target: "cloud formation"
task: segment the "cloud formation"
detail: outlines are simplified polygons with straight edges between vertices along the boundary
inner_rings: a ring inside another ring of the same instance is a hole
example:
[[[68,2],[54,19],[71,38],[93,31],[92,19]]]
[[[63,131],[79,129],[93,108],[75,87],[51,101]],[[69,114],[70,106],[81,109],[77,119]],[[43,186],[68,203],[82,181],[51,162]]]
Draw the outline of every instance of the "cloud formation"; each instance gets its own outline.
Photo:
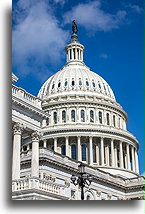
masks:
[[[125,10],[118,10],[115,15],[114,13],[113,15],[109,13],[104,12],[101,8],[101,2],[98,0],[94,1],[92,1],[88,3],[81,3],[76,6],[72,8],[72,10],[65,13],[64,16],[64,23],[70,23],[71,20],[76,19],[78,24],[81,25],[88,30],[93,31],[91,32],[102,31],[110,31],[110,30],[119,28],[119,26],[123,23],[125,19],[127,14]]]
[[[49,73],[48,66],[59,64],[64,56],[63,51],[65,45],[68,37],[68,32],[60,28],[58,21],[54,15],[48,1],[43,0],[39,1],[29,0],[19,0],[16,7],[14,11],[14,15],[15,23],[12,34],[13,56],[13,65],[18,69],[20,74],[26,74],[34,71],[36,76],[43,78],[41,73],[43,70],[43,74]],[[64,2],[60,0],[55,0],[57,3]]]
[[[109,57],[108,54],[102,53],[102,55],[101,53],[99,57],[105,59],[107,59]]]
[[[128,8],[129,6],[132,10],[133,8],[133,11],[139,14],[141,14],[143,12],[143,8],[142,8],[137,5],[129,4]]]

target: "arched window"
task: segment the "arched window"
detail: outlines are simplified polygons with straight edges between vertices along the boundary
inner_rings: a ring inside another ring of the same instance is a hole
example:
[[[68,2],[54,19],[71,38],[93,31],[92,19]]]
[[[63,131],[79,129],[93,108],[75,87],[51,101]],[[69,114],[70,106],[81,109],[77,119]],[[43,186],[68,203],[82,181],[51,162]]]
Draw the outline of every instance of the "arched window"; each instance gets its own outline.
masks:
[[[61,86],[61,82],[59,82],[58,85],[59,88]]]
[[[84,144],[82,144],[81,148],[82,146],[82,161],[86,161],[86,145]]]
[[[96,84],[95,86],[95,82],[92,82],[93,87],[95,88]]]
[[[23,146],[23,150],[26,151],[27,151],[27,146]]]
[[[75,122],[75,110],[72,110],[71,113],[71,121],[74,122]]]
[[[71,158],[75,160],[76,160],[76,145],[72,144],[74,145],[71,145]]]
[[[67,83],[67,79],[64,84],[64,86],[67,86],[68,82]]]
[[[86,82],[86,86],[89,86],[89,83],[87,79]]]
[[[75,81],[73,79],[72,81],[72,86],[76,85],[75,84]]]
[[[62,155],[66,155],[66,147],[67,146],[63,145],[61,147],[61,153]]]
[[[94,111],[92,109],[90,112],[90,122],[94,122]]]
[[[66,111],[64,109],[62,112],[62,122],[65,123],[66,121]]]
[[[55,84],[53,82],[52,89],[54,89]]]
[[[70,61],[72,58],[72,53],[70,49]]]
[[[102,113],[103,112],[99,111],[99,121],[101,125],[102,123]]]
[[[53,114],[53,118],[54,124],[57,124],[57,112],[54,112]]]
[[[81,122],[85,122],[85,111],[83,110],[81,110]]]
[[[51,150],[54,151],[54,146],[51,146]]]
[[[115,115],[113,115],[113,124],[114,128],[116,124],[115,121]]]
[[[106,88],[104,84],[104,89],[106,92]]]
[[[101,90],[101,86],[99,82],[98,85]]]
[[[82,86],[82,82],[80,78],[79,81],[79,85]]]
[[[107,121],[107,125],[110,125],[109,113],[107,113],[106,116]]]

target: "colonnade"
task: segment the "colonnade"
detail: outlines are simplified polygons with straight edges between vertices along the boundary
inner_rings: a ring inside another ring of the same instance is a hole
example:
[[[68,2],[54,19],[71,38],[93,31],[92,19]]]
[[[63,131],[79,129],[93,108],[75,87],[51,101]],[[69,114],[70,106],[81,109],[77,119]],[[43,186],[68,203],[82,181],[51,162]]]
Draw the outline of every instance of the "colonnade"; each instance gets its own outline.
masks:
[[[72,60],[78,60],[83,61],[83,50],[81,48],[75,47],[73,48],[69,48],[67,51],[67,62],[71,61]]]
[[[16,123],[13,127],[13,149],[12,166],[12,180],[19,179],[20,179],[20,159],[21,143],[22,133],[24,129],[24,126],[22,124],[18,123]],[[31,134],[32,146],[32,150],[31,167],[31,177],[39,177],[39,147],[40,133],[37,131],[36,131]]]
[[[91,136],[87,137],[81,136],[77,136],[75,141],[76,149],[76,160],[83,161],[82,154],[83,156],[82,149],[82,145],[86,144],[86,153],[87,159],[83,162],[85,162],[92,166],[94,165],[102,166],[115,167],[130,170],[134,172],[139,173],[138,160],[137,148],[132,145],[130,145],[126,142],[119,141],[111,138],[95,137]],[[16,123],[13,128],[14,133],[13,140],[13,160],[12,179],[20,179],[20,160],[21,140],[22,132],[25,128],[20,123]],[[39,177],[39,148],[40,134],[37,130],[31,134],[32,149],[31,172],[31,177]],[[71,158],[71,145],[70,141],[71,137],[67,136],[62,139],[65,139],[62,145],[65,145],[65,155]],[[53,148],[55,152],[62,153],[59,149],[59,144],[58,140],[61,138],[54,138],[53,139]],[[43,147],[47,148],[47,140],[43,140]]]
[[[78,161],[82,161],[82,149],[81,145],[86,144],[87,154],[86,162],[90,165],[96,164],[100,166],[118,167],[124,169],[130,170],[134,172],[139,173],[138,158],[137,148],[132,145],[130,145],[126,142],[119,141],[111,138],[96,137],[92,137],[92,136],[88,137],[88,141],[84,143],[84,141],[81,136],[77,136],[77,142],[75,143],[76,147],[76,154],[77,152],[76,158]],[[65,144],[65,155],[71,158],[70,146],[74,144],[74,143],[69,144],[69,138],[72,138],[67,136],[64,141],[62,145],[64,146]],[[54,151],[60,153],[61,153],[60,146],[59,144],[58,146],[58,141],[59,137],[53,139],[54,145]],[[100,140],[96,142],[95,143],[95,139]],[[46,139],[44,142],[45,142],[46,145]]]

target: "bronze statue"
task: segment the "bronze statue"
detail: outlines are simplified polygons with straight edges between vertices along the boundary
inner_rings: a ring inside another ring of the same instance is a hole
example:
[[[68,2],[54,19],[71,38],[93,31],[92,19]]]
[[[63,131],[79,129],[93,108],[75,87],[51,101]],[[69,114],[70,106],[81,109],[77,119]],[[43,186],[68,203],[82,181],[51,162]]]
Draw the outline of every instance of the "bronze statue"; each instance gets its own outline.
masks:
[[[75,20],[73,20],[72,23],[72,30],[73,34],[77,34],[78,30],[77,26],[75,22]]]

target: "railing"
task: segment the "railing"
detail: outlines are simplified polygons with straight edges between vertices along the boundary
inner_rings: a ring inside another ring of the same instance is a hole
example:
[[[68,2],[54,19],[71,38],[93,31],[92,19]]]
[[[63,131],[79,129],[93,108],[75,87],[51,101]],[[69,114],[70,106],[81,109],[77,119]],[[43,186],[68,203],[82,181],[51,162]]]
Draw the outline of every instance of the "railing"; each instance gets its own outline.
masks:
[[[40,181],[39,184],[39,189],[49,192],[55,193],[58,194],[60,193],[60,186],[58,186],[54,184],[50,183],[46,181]]]
[[[26,179],[21,179],[12,181],[12,192],[20,191],[25,190],[29,190],[36,189],[52,193],[57,194],[61,194],[64,192],[60,190],[62,189],[61,188],[60,185],[39,179],[31,178],[24,178]]]
[[[35,106],[40,108],[41,110],[41,100],[39,98],[32,95],[23,89],[18,87],[14,85],[12,85],[12,95],[13,95],[21,99],[23,99],[27,102],[32,104],[32,105],[34,104]]]

